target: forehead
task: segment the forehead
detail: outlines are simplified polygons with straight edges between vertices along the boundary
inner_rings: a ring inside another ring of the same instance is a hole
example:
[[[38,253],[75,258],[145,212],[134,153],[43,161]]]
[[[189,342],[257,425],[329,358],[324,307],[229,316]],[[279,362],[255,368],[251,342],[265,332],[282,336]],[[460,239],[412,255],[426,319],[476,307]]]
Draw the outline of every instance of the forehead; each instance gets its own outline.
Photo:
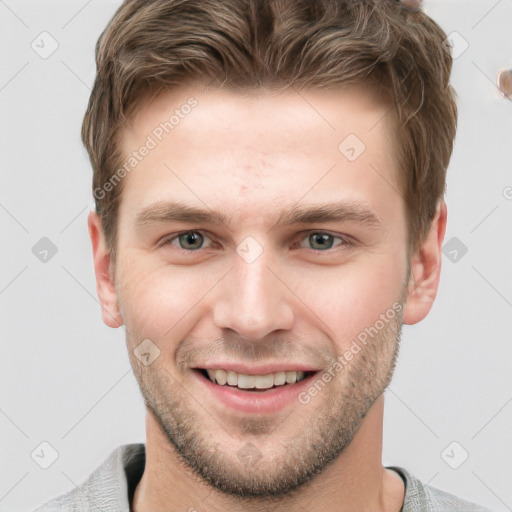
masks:
[[[197,84],[161,94],[140,108],[124,134],[123,147],[126,159],[145,145],[150,147],[125,179],[121,209],[130,214],[158,201],[178,200],[196,204],[207,202],[209,207],[234,213],[254,215],[254,207],[263,215],[266,207],[277,215],[280,205],[293,204],[304,199],[332,201],[343,199],[353,202],[364,202],[378,209],[398,200],[397,164],[394,150],[395,138],[389,104],[379,99],[369,88],[356,87],[337,90],[239,91],[220,89],[205,90]]]

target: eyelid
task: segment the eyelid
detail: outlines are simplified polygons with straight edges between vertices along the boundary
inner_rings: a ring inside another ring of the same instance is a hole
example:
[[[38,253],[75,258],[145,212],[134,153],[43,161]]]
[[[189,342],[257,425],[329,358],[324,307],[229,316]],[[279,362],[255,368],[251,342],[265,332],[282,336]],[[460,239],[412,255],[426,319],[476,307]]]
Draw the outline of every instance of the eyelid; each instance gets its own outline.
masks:
[[[177,239],[181,236],[185,234],[193,233],[197,233],[201,234],[205,238],[213,239],[208,235],[206,231],[199,229],[190,229],[184,230],[179,232],[167,235],[161,238],[160,242],[157,242],[157,246],[173,245],[172,242]],[[197,252],[201,249],[193,250],[187,250],[180,247],[175,247],[179,250],[186,252]]]
[[[311,250],[320,253],[324,253],[329,252],[338,247],[344,246],[347,247],[351,247],[355,245],[355,241],[347,235],[333,233],[327,230],[315,229],[312,229],[300,232],[295,238],[299,238],[299,242],[305,239],[312,234],[321,234],[328,235],[341,240],[341,243],[331,248],[324,250],[309,248]],[[159,246],[172,245],[173,241],[178,239],[182,235],[190,233],[199,233],[205,238],[212,240],[212,237],[208,235],[207,231],[199,229],[189,229],[165,236],[161,240],[158,244]],[[203,247],[199,248],[201,249],[191,250],[184,249],[180,247],[175,247],[179,250],[187,253],[198,252],[202,249],[207,249]],[[299,248],[305,248],[299,246]]]
[[[307,237],[312,234],[317,234],[328,235],[338,239],[343,242],[329,249],[325,250],[314,249],[310,248],[312,250],[316,252],[320,252],[324,253],[329,252],[333,250],[338,247],[343,246],[349,247],[354,246],[355,242],[352,238],[347,235],[333,233],[329,231],[320,229],[312,229],[301,233],[302,237],[301,240]]]

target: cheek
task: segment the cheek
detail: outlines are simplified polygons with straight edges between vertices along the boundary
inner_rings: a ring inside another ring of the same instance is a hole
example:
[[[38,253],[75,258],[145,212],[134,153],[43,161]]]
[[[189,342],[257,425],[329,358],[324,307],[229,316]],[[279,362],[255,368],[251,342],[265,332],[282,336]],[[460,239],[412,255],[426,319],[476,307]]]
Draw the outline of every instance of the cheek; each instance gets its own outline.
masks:
[[[200,304],[200,300],[207,289],[203,275],[188,268],[174,268],[162,266],[156,267],[144,264],[144,256],[137,259],[132,259],[130,264],[124,266],[124,270],[120,275],[118,293],[118,297],[125,322],[128,331],[139,337],[160,340],[165,336],[174,337],[181,324],[186,323],[186,319],[189,315],[193,316],[195,308]]]
[[[377,263],[375,259],[369,260],[364,264],[360,262],[342,267],[338,269],[321,272],[316,271],[314,276],[303,275],[297,283],[297,296],[306,304],[310,311],[308,318],[317,325],[319,329],[324,331],[327,336],[337,340],[338,348],[345,348],[366,328],[373,326],[380,317],[393,309],[393,303],[399,302],[402,284],[404,277],[402,268],[398,264],[400,260],[387,257],[388,263],[381,261]]]

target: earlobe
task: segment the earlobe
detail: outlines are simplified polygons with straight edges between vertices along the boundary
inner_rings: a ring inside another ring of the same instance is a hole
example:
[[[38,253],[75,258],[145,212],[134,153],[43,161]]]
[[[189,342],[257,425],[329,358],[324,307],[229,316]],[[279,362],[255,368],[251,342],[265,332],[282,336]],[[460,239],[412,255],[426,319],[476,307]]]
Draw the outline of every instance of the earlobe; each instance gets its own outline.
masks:
[[[116,290],[110,270],[110,253],[108,250],[102,226],[101,219],[96,212],[90,211],[88,218],[88,229],[92,245],[94,265],[96,280],[96,288],[98,297],[101,305],[103,322],[108,326],[113,328],[117,328],[124,324],[118,305]]]
[[[417,251],[412,255],[410,263],[410,276],[402,319],[405,324],[412,325],[424,319],[431,309],[437,293],[440,278],[442,258],[442,245],[446,231],[447,209],[445,202],[441,199],[437,206],[436,213],[429,232]]]

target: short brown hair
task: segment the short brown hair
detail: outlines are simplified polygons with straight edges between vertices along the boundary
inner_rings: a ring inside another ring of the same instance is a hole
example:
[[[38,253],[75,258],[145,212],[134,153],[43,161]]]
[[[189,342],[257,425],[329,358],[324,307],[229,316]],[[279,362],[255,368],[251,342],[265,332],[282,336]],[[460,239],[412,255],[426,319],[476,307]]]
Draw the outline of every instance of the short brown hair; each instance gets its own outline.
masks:
[[[449,82],[453,59],[443,43],[447,36],[439,25],[422,11],[412,12],[394,0],[125,0],[99,38],[96,48],[97,74],[82,128],[82,140],[89,154],[93,170],[93,192],[111,255],[115,260],[117,220],[123,182],[104,190],[104,185],[113,177],[123,160],[120,143],[123,127],[149,94],[171,89],[192,79],[222,87],[249,88],[326,88],[357,84],[374,84],[390,102],[396,124],[395,136],[402,196],[406,203],[410,250],[416,249],[429,230],[438,202],[445,193],[445,176],[453,148],[457,122],[456,95]]]

